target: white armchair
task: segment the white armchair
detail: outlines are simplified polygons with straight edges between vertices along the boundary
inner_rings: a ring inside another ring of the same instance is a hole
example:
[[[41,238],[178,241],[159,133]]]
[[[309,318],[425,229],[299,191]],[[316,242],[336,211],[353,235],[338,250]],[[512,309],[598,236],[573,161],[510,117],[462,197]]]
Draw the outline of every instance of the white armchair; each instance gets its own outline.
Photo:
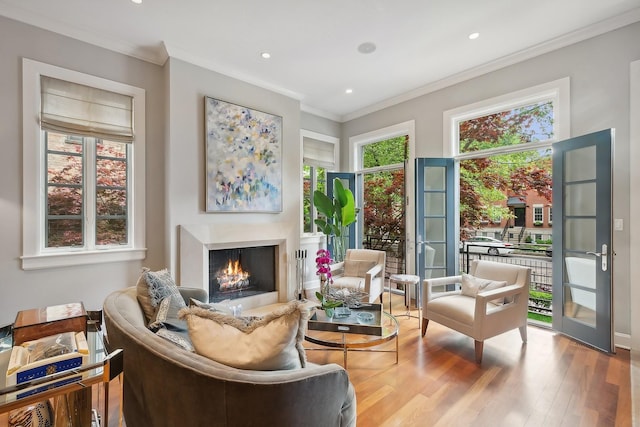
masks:
[[[484,340],[518,327],[523,343],[527,342],[527,318],[528,300],[531,269],[523,266],[480,260],[476,260],[471,263],[468,275],[463,275],[423,280],[422,315],[422,337],[426,332],[429,319],[471,337],[475,340],[475,355],[476,363],[481,364]],[[434,293],[434,289],[444,289],[454,284],[459,289]]]
[[[344,261],[331,266],[332,275],[334,282],[332,286],[339,289],[346,288],[350,290],[358,290],[366,292],[368,296],[367,302],[372,303],[379,297],[382,303],[382,294],[384,289],[386,252],[377,250],[363,249],[347,249]]]

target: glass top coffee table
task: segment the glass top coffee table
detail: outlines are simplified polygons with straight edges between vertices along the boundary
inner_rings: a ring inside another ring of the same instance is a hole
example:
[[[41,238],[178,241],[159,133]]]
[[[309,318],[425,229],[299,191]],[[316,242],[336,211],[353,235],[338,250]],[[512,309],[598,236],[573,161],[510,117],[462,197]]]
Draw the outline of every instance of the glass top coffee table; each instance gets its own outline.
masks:
[[[381,312],[380,319],[380,329],[372,330],[361,334],[362,330],[352,323],[341,323],[340,319],[335,317],[330,321],[322,318],[322,311],[319,311],[317,320],[323,322],[325,327],[330,322],[333,326],[332,330],[324,330],[308,328],[305,334],[305,341],[327,348],[309,347],[304,350],[337,350],[343,352],[343,366],[347,369],[347,359],[348,351],[394,352],[396,356],[395,364],[398,364],[398,340],[399,326],[396,318],[387,312]],[[375,349],[371,348],[392,340],[395,339],[395,350]],[[314,314],[309,322],[314,322],[315,315]]]

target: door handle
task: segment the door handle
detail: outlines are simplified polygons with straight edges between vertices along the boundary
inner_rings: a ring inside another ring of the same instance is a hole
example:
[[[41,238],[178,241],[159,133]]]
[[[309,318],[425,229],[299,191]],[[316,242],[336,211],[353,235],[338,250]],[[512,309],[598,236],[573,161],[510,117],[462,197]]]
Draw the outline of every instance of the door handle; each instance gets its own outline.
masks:
[[[607,254],[608,256],[608,248],[607,244],[602,244],[601,252],[586,252],[586,254],[595,255],[593,256],[601,257],[601,267],[602,271],[607,271],[608,267]]]

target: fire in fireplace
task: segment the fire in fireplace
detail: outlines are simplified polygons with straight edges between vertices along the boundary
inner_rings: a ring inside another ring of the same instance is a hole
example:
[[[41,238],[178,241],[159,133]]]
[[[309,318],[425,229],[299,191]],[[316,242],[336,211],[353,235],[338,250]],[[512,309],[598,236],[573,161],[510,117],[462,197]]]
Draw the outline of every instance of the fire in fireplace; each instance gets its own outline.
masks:
[[[261,246],[230,249],[209,250],[209,302],[219,302],[224,300],[247,297],[267,292],[275,291],[276,257],[276,246]]]

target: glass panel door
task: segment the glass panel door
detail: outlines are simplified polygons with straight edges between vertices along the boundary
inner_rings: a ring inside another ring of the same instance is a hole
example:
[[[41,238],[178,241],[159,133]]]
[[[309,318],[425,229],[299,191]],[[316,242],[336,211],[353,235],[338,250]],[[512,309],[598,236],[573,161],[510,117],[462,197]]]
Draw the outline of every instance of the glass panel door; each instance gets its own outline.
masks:
[[[561,212],[562,220],[553,222],[553,328],[576,339],[608,352],[612,351],[611,290],[612,233],[611,196],[611,165],[613,141],[613,130],[607,130],[564,141],[554,144],[553,163],[553,204],[555,212]]]
[[[442,277],[456,274],[455,269],[455,259],[458,245],[455,240],[455,216],[457,211],[455,207],[454,166],[454,159],[429,159],[421,158],[416,160],[416,273],[422,279]]]

